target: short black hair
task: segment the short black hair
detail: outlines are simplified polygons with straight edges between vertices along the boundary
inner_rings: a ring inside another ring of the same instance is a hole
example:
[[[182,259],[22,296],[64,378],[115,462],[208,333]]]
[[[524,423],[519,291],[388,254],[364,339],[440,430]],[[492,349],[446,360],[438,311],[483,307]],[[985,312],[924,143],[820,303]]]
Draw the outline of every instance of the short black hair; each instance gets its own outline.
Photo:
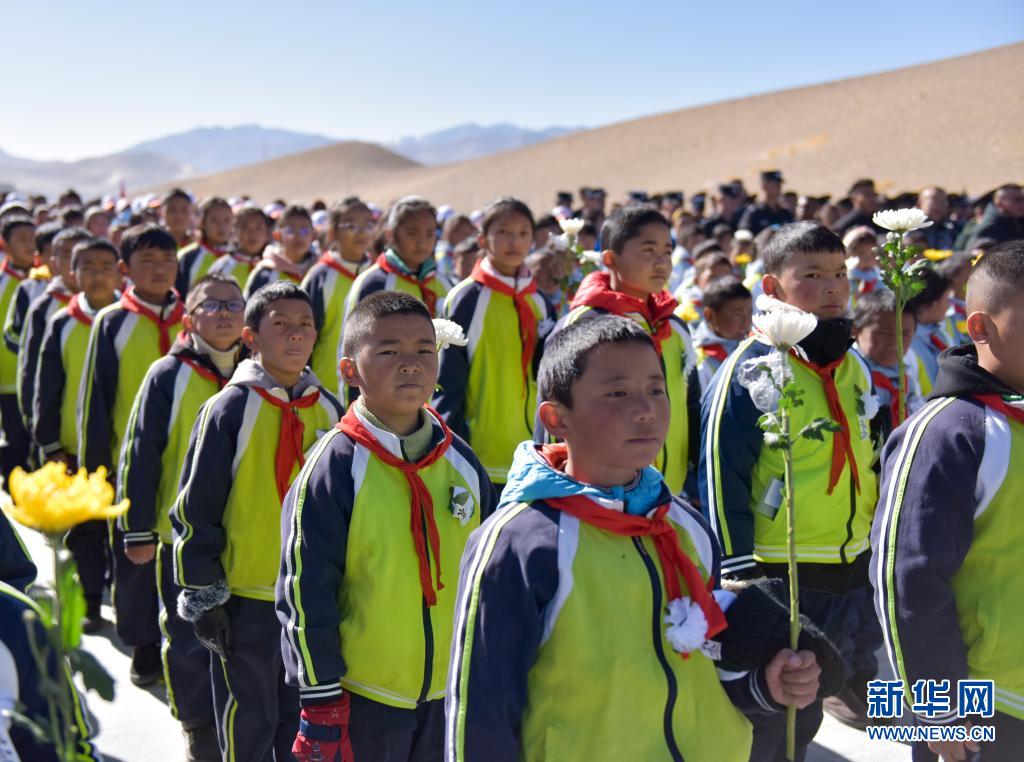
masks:
[[[975,264],[967,283],[967,312],[982,311],[992,314],[997,314],[1006,308],[1020,293],[1024,285],[1024,240],[1018,239],[998,244],[988,250]]]
[[[241,296],[242,290],[237,281],[234,277],[226,273],[214,271],[207,273],[195,281],[189,289],[185,301],[186,311],[191,312],[198,306],[196,303],[199,291],[201,287],[207,284],[215,284],[219,283],[233,286],[239,290]]]
[[[300,287],[291,281],[279,280],[268,284],[257,290],[249,299],[246,306],[244,317],[244,325],[254,332],[259,330],[260,323],[274,302],[288,300],[301,301],[312,307],[311,299]]]
[[[9,242],[11,235],[16,228],[26,226],[35,229],[34,221],[28,216],[19,214],[7,218],[3,223],[1,235],[4,242]]]
[[[161,206],[165,205],[175,199],[182,199],[191,204],[193,203],[193,199],[191,195],[181,188],[176,187],[169,190],[163,197],[161,201]]]
[[[555,229],[559,228],[559,221],[552,215],[545,215],[538,219],[535,224],[535,229],[544,229],[551,228]]]
[[[576,321],[555,335],[547,342],[538,373],[538,401],[558,402],[572,409],[572,386],[585,372],[589,354],[601,344],[643,343],[655,351],[650,335],[633,320],[616,316],[603,315]]]
[[[726,276],[713,281],[703,290],[702,299],[703,306],[717,311],[730,301],[741,299],[752,300],[752,295],[749,289],[737,278],[733,276]]]
[[[344,357],[354,358],[374,333],[377,323],[384,318],[399,315],[414,315],[422,317],[433,328],[432,316],[426,306],[420,300],[405,292],[391,291],[378,291],[362,299],[345,319],[342,340],[342,353]]]
[[[485,207],[481,223],[481,231],[485,236],[493,224],[503,215],[514,214],[520,215],[529,221],[532,231],[537,227],[531,210],[523,201],[510,196],[505,196],[494,200]]]
[[[41,225],[36,229],[35,238],[35,247],[38,252],[42,252],[52,246],[54,240],[59,233],[63,230],[63,225],[59,222],[58,221],[47,222]]]
[[[612,213],[604,223],[601,238],[603,248],[618,254],[622,252],[626,244],[640,234],[640,229],[651,224],[663,225],[671,231],[671,226],[668,221],[655,206],[648,204],[630,204],[619,208]]]
[[[386,220],[386,229],[395,230],[408,217],[423,212],[429,212],[433,218],[436,226],[437,212],[433,205],[425,198],[414,195],[409,195],[401,198],[390,208]]]
[[[312,216],[308,209],[303,206],[294,204],[288,206],[281,214],[277,221],[277,225],[282,225],[287,218],[294,217],[305,217],[312,225]]]
[[[917,317],[920,311],[931,305],[941,298],[950,288],[950,280],[940,273],[933,266],[929,265],[921,269],[920,276],[924,284],[924,288],[906,303],[906,309]]]
[[[872,291],[858,297],[853,317],[853,331],[860,331],[880,315],[888,313],[895,313],[896,307],[895,295],[888,288],[877,288]]]
[[[147,248],[155,248],[165,251],[177,252],[177,244],[172,234],[165,228],[155,223],[150,223],[132,227],[125,231],[121,240],[121,258],[126,264],[130,263],[131,256],[137,251]]]
[[[105,238],[93,237],[88,237],[75,244],[72,250],[71,257],[71,268],[74,269],[82,254],[88,251],[103,251],[111,254],[116,263],[119,257],[119,253],[117,247],[111,242]]]
[[[69,241],[76,243],[80,241],[88,240],[93,237],[88,231],[83,228],[77,227],[66,227],[61,229],[54,238],[52,243],[55,247]]]
[[[834,253],[846,256],[846,250],[841,239],[833,232],[817,221],[802,221],[783,225],[778,229],[765,246],[761,257],[765,274],[779,275],[790,259],[797,254]]]

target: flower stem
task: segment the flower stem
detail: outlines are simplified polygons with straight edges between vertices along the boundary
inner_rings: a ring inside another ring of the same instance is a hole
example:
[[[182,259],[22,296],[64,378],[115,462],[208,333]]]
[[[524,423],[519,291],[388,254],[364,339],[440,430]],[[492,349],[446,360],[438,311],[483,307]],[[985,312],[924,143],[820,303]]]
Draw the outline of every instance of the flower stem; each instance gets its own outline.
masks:
[[[787,536],[787,552],[790,605],[790,647],[793,651],[797,650],[800,629],[794,511],[792,441],[790,437],[790,421],[787,400],[782,399],[779,405],[781,437],[787,445],[783,451],[785,495],[785,505]],[[787,711],[786,748],[787,759],[795,760],[795,736],[796,706],[788,705]]]
[[[66,683],[66,659],[62,619],[61,583],[66,572],[66,562],[65,553],[62,549],[63,539],[60,534],[49,535],[53,557],[54,579],[54,589],[53,618],[50,631],[50,640],[55,653],[57,692],[57,709],[60,717],[61,739],[60,753],[68,760],[74,759],[75,741],[72,737],[72,730],[74,726],[68,692],[72,687]]]
[[[895,332],[898,358],[897,363],[897,396],[896,419],[892,423],[893,430],[899,426],[905,418],[906,390],[906,385],[904,357],[904,342],[902,318],[905,305],[901,294],[897,294],[896,299],[895,319],[896,319]]]

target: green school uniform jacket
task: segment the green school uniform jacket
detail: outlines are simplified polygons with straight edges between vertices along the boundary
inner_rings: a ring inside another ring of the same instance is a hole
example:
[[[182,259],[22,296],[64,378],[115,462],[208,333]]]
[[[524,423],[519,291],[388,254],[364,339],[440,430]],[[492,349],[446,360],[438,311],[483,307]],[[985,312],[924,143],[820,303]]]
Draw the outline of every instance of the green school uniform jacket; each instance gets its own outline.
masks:
[[[15,267],[5,258],[0,265],[0,315],[7,316],[20,283],[26,279],[28,273]],[[0,342],[0,394],[16,394],[17,382],[17,346],[12,350],[11,346],[6,342]]]

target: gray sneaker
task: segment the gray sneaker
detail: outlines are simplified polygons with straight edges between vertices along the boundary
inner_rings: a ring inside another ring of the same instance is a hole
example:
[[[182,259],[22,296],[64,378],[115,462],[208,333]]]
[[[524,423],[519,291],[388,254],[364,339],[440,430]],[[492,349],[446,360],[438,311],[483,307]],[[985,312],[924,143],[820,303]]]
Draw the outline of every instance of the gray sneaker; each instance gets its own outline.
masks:
[[[186,762],[220,762],[221,754],[215,729],[213,725],[200,725],[192,727],[183,727],[183,734],[185,742]]]

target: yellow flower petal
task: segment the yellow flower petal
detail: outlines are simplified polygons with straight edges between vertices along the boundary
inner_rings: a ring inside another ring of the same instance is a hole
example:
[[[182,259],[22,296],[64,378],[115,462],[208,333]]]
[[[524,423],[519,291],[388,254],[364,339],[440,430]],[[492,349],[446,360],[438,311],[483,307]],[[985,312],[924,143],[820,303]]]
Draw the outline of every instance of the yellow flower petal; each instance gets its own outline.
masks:
[[[52,462],[31,473],[16,468],[11,474],[8,485],[11,502],[3,504],[3,508],[14,520],[23,525],[47,533],[61,533],[85,521],[115,518],[128,510],[129,500],[113,504],[114,490],[106,479],[106,470],[102,467],[90,475],[83,468],[73,475],[68,475],[63,464]]]

